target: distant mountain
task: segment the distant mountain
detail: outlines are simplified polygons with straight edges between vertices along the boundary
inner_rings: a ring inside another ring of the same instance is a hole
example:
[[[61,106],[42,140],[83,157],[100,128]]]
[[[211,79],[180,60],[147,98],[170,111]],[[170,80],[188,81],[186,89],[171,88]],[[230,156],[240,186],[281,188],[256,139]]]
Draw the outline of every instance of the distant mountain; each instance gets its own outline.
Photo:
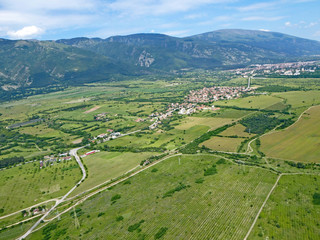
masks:
[[[90,51],[74,47],[47,41],[29,41],[21,40],[15,41],[0,39],[0,83],[2,90],[12,90],[27,87],[43,87],[54,84],[60,84],[69,85],[106,80],[115,74],[128,74],[128,67],[116,64],[108,58]]]
[[[320,42],[296,37],[280,33],[261,31],[233,29],[229,30],[220,30],[182,38],[173,37],[161,34],[136,34],[125,36],[114,36],[106,39],[94,38],[83,38],[63,39],[55,41],[19,40],[15,41],[0,39],[0,99],[3,92],[8,97],[8,92],[17,89],[23,89],[45,87],[55,85],[72,85],[100,81],[106,81],[124,76],[129,76],[145,74],[169,74],[180,70],[193,69],[228,69],[258,63],[275,63],[316,57],[320,60]]]
[[[160,34],[136,34],[125,36],[116,36],[105,39],[93,38],[80,38],[59,40],[56,42],[92,51],[96,53],[101,54],[117,61],[133,66],[137,66],[141,69],[145,69],[163,71],[178,70],[184,68],[203,68],[205,69],[234,67],[238,65],[246,65],[254,63],[273,63],[294,60],[301,57],[320,55],[320,42],[300,38],[284,34],[272,32],[247,30],[219,30],[184,38],[178,38]]]

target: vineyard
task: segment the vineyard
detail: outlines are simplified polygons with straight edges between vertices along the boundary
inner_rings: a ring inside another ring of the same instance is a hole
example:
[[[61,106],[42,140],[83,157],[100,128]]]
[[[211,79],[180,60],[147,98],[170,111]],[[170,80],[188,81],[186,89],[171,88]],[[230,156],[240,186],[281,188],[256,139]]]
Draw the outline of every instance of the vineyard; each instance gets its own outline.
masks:
[[[245,236],[265,198],[275,182],[277,175],[266,170],[258,168],[237,165],[228,161],[223,161],[219,158],[206,155],[184,155],[170,158],[120,184],[89,199],[85,202],[77,206],[75,210],[62,215],[60,221],[54,221],[33,234],[32,239],[53,239],[57,238],[112,239],[240,239]],[[50,233],[53,228],[54,232]]]
[[[313,197],[319,190],[320,177],[312,175],[285,175],[280,178],[279,186],[276,188],[262,212],[249,238],[250,239],[282,239],[286,240],[297,239],[319,239],[320,233],[319,223],[320,209],[320,205],[315,204],[313,201]]]

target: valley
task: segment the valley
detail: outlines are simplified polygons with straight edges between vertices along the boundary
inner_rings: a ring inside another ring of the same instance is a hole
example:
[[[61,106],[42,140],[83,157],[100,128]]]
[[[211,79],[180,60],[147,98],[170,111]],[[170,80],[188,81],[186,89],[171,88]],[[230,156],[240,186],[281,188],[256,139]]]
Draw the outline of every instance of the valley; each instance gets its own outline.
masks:
[[[284,85],[295,89],[284,92],[258,91],[270,85],[267,79],[251,78],[252,92],[228,98],[226,93],[223,100],[192,103],[188,101],[189,93],[216,86],[247,86],[244,78],[234,75],[223,79],[224,72],[209,75],[192,74],[171,80],[164,77],[154,81],[147,79],[106,83],[93,83],[46,94],[33,96],[20,100],[7,102],[0,105],[2,142],[0,160],[3,165],[1,170],[0,201],[0,239],[14,239],[23,236],[27,239],[77,239],[81,238],[128,239],[248,239],[282,238],[286,234],[294,235],[301,230],[310,239],[315,239],[320,232],[314,217],[320,212],[316,201],[312,198],[318,194],[318,179],[320,172],[320,161],[317,156],[319,88],[318,79],[313,78],[306,90],[304,78],[272,78],[273,86]],[[30,121],[32,119],[42,119],[18,125],[14,128],[6,128],[14,124]],[[75,157],[80,157],[85,174],[80,169]],[[289,209],[296,209],[294,215]]]

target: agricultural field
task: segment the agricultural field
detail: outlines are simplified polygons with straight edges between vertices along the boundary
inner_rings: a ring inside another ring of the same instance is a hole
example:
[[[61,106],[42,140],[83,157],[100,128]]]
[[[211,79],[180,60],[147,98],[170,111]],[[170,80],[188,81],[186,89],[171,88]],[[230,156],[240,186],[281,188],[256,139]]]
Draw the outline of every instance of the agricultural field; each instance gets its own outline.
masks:
[[[241,143],[244,139],[243,138],[239,138],[221,137],[213,137],[208,140],[204,142],[201,145],[213,150],[219,151],[232,152],[237,152],[237,150]]]
[[[194,155],[188,156],[172,157],[114,187],[91,198],[76,207],[77,220],[75,220],[73,210],[61,216],[61,220],[53,222],[33,234],[31,239],[42,239],[47,235],[57,238],[83,238],[90,239],[94,238],[111,239],[174,239],[178,238],[185,239],[242,239],[247,232],[264,199],[274,183],[277,175],[266,170],[255,168],[243,167],[230,163],[211,156],[199,156]],[[79,222],[79,225],[75,225],[75,221]]]
[[[254,136],[256,134],[250,134],[252,133],[245,132],[246,127],[239,123],[235,125],[230,127],[221,133],[219,134],[222,136],[233,136],[244,137],[246,138]]]
[[[282,101],[282,99],[267,95],[258,95],[256,96],[252,96],[226,101],[222,101],[222,100],[215,102],[215,105],[220,106],[233,106],[242,108],[263,109],[269,107]]]
[[[261,137],[261,151],[267,155],[267,156],[303,162],[314,162],[319,163],[320,149],[319,147],[320,143],[320,106],[316,106],[311,108],[303,114],[299,121],[284,130],[265,135],[266,136]]]
[[[29,163],[20,166],[7,169],[0,171],[0,208],[4,210],[0,215],[5,215],[12,212],[31,206],[49,199],[59,197],[65,193],[79,181],[81,177],[81,174],[78,166],[75,161],[71,160],[70,161],[53,164],[41,169],[39,167],[39,162]]]
[[[83,184],[80,185],[71,195],[75,195],[82,192],[92,188],[114,178],[116,178],[137,167],[138,167],[141,161],[144,160],[153,155],[157,155],[157,153],[146,153],[148,152],[139,153],[123,152],[125,153],[117,152],[100,152],[88,156],[82,159],[86,167],[87,167],[88,177]]]
[[[275,189],[261,213],[255,226],[251,234],[248,239],[307,239],[314,240],[319,239],[320,233],[319,223],[320,207],[320,200],[317,205],[313,198],[314,194],[319,193],[319,187],[320,177],[315,175],[283,175],[279,182],[279,186]]]
[[[188,117],[181,120],[181,122],[177,127],[176,125],[176,129],[182,130],[186,130],[196,125],[202,125],[210,127],[210,129],[215,129],[224,125],[230,123],[235,120],[231,119],[223,118],[215,118],[211,117],[207,118],[193,117]]]

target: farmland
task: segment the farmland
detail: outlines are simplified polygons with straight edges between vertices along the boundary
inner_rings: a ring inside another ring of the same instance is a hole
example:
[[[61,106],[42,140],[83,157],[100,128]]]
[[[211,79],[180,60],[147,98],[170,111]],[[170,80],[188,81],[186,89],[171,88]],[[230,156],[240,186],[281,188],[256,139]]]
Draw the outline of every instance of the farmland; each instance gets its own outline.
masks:
[[[80,236],[86,238],[129,239],[135,239],[139,238],[152,239],[161,228],[166,228],[165,239],[174,239],[178,237],[194,239],[238,239],[243,238],[267,193],[274,183],[276,175],[265,170],[254,168],[243,169],[236,165],[227,162],[217,165],[217,174],[204,176],[204,169],[217,162],[217,158],[209,156],[182,156],[169,159],[128,180],[129,184],[122,184],[98,195],[90,199],[83,204],[77,206],[80,228],[76,230],[72,214],[64,214],[59,222],[54,221],[47,226],[55,226],[55,233],[64,229],[64,237],[76,238]],[[187,187],[185,189],[177,190],[171,196],[165,197],[171,189],[175,189],[178,185]],[[34,234],[32,239],[42,239],[44,231],[40,230]],[[228,189],[224,186],[228,182]],[[118,196],[116,200],[111,200]],[[175,213],[173,217],[171,212]]]
[[[59,197],[68,191],[70,187],[74,185],[81,177],[78,165],[73,161],[59,163],[40,169],[39,168],[39,162],[30,163],[1,171],[0,178],[0,206],[4,211],[0,215],[4,215],[53,198]]]
[[[320,177],[311,175],[284,175],[280,180],[278,187],[272,195],[260,216],[253,231],[248,239],[314,239],[318,239],[320,233],[318,217],[320,213],[319,205],[315,205],[313,202],[313,197],[314,193],[319,192],[319,185]]]
[[[192,75],[172,80],[141,80],[91,84],[87,86],[68,88],[64,91],[35,96],[20,100],[0,104],[1,119],[0,124],[0,160],[3,165],[0,175],[0,217],[18,211],[0,220],[0,228],[16,225],[0,231],[0,239],[13,239],[20,236],[35,223],[34,214],[24,215],[23,209],[48,200],[45,204],[47,209],[74,186],[75,190],[54,209],[28,238],[33,239],[216,239],[243,239],[257,216],[258,220],[254,227],[249,239],[284,239],[288,228],[291,236],[299,231],[313,238],[317,232],[315,221],[318,208],[307,201],[317,189],[319,179],[311,174],[319,174],[319,126],[320,110],[319,106],[312,107],[296,122],[300,114],[311,106],[319,104],[319,92],[315,87],[305,91],[274,92],[248,95],[235,99],[200,104],[192,106],[196,111],[190,115],[178,114],[189,91],[218,84],[240,84],[244,79],[223,80],[209,76],[206,83]],[[70,150],[83,147],[76,152],[80,156],[92,150],[100,151],[82,158],[87,176],[80,184],[81,173],[74,159],[63,161],[48,161],[45,167],[40,168],[40,160],[67,158]],[[29,121],[30,124],[10,129],[6,126]],[[266,79],[256,80],[256,86],[268,86]],[[172,103],[178,104],[175,110],[166,116]],[[303,84],[302,80],[295,80],[287,86]],[[265,200],[266,204],[261,214],[257,215]],[[295,216],[286,203],[293,205]],[[299,226],[299,218],[308,222]],[[297,207],[302,204],[308,214]],[[150,127],[152,123],[158,123],[154,129]],[[270,80],[279,84],[279,78]],[[280,175],[279,184],[274,184]],[[21,225],[20,221],[31,220]],[[295,225],[290,226],[291,220]]]
[[[212,138],[204,142],[203,143],[202,145],[213,150],[220,151],[232,152],[236,152],[240,144],[243,140],[242,138],[237,138],[219,137],[212,137]]]
[[[319,122],[320,116],[320,106],[311,108],[305,112],[297,123],[284,130],[267,135],[261,138],[261,151],[265,153],[267,156],[286,159],[290,160],[294,160],[304,162],[319,162],[319,158],[320,150],[319,146],[320,142],[320,126]]]
[[[73,193],[73,195],[77,195],[76,194],[94,187],[107,181],[122,175],[132,169],[138,166],[142,160],[144,160],[152,155],[157,153],[135,153],[105,152],[101,152],[93,155],[90,155],[84,158],[84,163],[87,167],[88,173],[88,179],[76,189]]]

